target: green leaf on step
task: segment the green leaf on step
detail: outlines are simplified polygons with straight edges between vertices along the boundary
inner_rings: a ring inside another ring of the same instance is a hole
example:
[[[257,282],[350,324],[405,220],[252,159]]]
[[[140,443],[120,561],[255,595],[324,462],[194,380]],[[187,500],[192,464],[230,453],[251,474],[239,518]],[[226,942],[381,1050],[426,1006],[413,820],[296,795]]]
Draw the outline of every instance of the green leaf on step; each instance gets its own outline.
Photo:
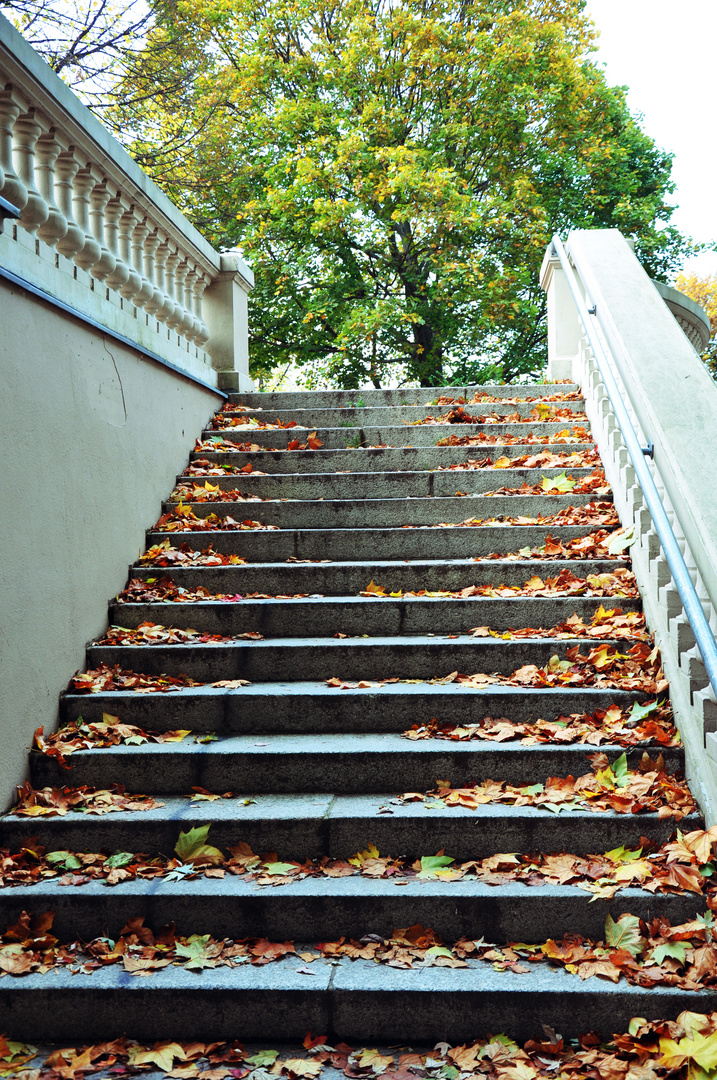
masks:
[[[194,741],[197,744],[208,744],[215,741],[219,741],[218,736],[214,732],[210,732],[200,736],[199,735],[195,736]]]
[[[201,936],[193,934],[186,943],[176,942],[175,949],[177,955],[186,959],[185,967],[189,969],[196,969],[211,968],[216,966],[216,959],[208,954],[207,947],[211,939],[209,934]]]
[[[436,799],[431,801],[426,801],[422,804],[424,809],[446,809],[446,803],[440,799]]]
[[[605,941],[607,945],[617,949],[623,949],[627,951],[634,957],[638,957],[645,947],[645,941],[640,932],[640,918],[625,913],[615,922],[608,913],[605,925]]]
[[[609,554],[614,555],[620,554],[635,543],[636,539],[633,527],[617,529],[611,536],[607,543],[603,542],[601,546],[605,546]]]
[[[223,861],[224,856],[220,850],[205,843],[212,823],[192,829],[187,832],[181,832],[174,850],[177,856],[185,863],[207,862],[211,864],[217,864]]]
[[[127,866],[134,858],[134,854],[126,852],[116,852],[105,861],[105,866],[111,868],[121,868]]]
[[[652,952],[651,959],[657,964],[661,964],[665,958],[670,958],[677,959],[680,963],[684,963],[687,950],[693,948],[689,942],[666,942],[656,947]]]
[[[78,870],[82,868],[82,863],[72,852],[65,850],[58,850],[60,851],[49,852],[45,857],[48,864],[60,867],[66,870]]]
[[[281,862],[264,863],[264,872],[270,875],[284,875],[297,870],[297,866],[293,864]]]
[[[630,783],[629,770],[626,753],[624,751],[612,765],[611,768],[617,787],[623,787]]]
[[[173,868],[170,872],[166,874],[163,880],[167,882],[174,881],[181,881],[191,876],[196,876],[199,872],[192,863],[187,864],[181,864]]]
[[[427,949],[425,954],[426,958],[445,957],[452,958],[453,954],[451,950],[445,947],[435,945]]]
[[[438,1080],[456,1080],[461,1075],[459,1070],[456,1066],[448,1065],[444,1065],[437,1073],[433,1074]]]
[[[439,878],[446,875],[446,869],[454,862],[454,858],[444,855],[437,855],[433,856],[423,856],[420,861],[421,867],[417,877],[425,880]]]
[[[638,723],[648,716],[664,703],[660,701],[656,700],[642,705],[637,702],[633,703],[628,719],[628,723]]]
[[[576,481],[567,477],[565,470],[562,473],[554,477],[548,477],[542,476],[541,488],[548,493],[568,493],[575,487]]]
[[[271,1066],[279,1055],[279,1050],[263,1050],[246,1059],[248,1063],[257,1067],[264,1067]]]

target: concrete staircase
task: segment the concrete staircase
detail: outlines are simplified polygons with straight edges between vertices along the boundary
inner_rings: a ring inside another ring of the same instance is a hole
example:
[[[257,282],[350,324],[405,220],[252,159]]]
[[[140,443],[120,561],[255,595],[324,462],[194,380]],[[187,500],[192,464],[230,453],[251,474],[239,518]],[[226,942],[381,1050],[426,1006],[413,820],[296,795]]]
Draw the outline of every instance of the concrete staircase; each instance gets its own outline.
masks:
[[[198,517],[213,512],[278,526],[275,531],[148,532],[148,546],[166,541],[243,556],[245,565],[131,569],[135,580],[168,577],[184,588],[231,594],[266,593],[270,597],[223,602],[110,604],[110,623],[133,628],[145,621],[227,635],[258,633],[258,639],[184,645],[90,644],[87,668],[103,663],[146,673],[187,674],[205,684],[166,694],[122,691],[64,695],[60,719],[99,720],[105,711],[146,729],[216,733],[216,741],[128,745],[75,753],[70,774],[47,756],[31,754],[32,784],[112,785],[161,797],[165,807],[141,812],[2,820],[2,845],[13,850],[31,836],[51,850],[171,853],[181,830],[212,822],[209,842],[225,850],[240,841],[282,859],[347,858],[373,842],[382,853],[417,858],[443,850],[460,861],[505,852],[562,851],[580,854],[668,839],[675,826],[670,818],[573,811],[557,815],[531,806],[486,805],[474,810],[391,802],[401,792],[425,792],[446,776],[455,787],[489,778],[523,784],[587,771],[593,746],[485,742],[407,741],[402,732],[437,717],[444,723],[476,723],[487,715],[522,722],[628,704],[641,695],[617,690],[398,682],[340,690],[325,681],[430,680],[456,671],[509,673],[526,663],[545,664],[578,641],[467,636],[469,628],[552,627],[576,612],[588,619],[606,599],[586,597],[373,598],[359,595],[372,580],[391,590],[459,590],[470,585],[513,584],[569,569],[578,577],[630,564],[623,561],[475,558],[540,546],[549,534],[566,540],[587,535],[590,525],[513,524],[449,527],[469,519],[548,515],[592,501],[592,495],[485,495],[496,488],[535,484],[561,469],[445,469],[457,461],[538,452],[542,445],[435,446],[448,435],[555,436],[575,423],[528,420],[535,403],[468,405],[470,413],[521,414],[522,422],[407,427],[450,407],[430,405],[440,393],[471,398],[475,388],[241,395],[242,418],[296,420],[304,428],[207,430],[201,438],[257,443],[260,450],[197,450],[191,458],[254,468],[250,474],[205,477],[210,483],[259,496],[267,502],[189,504]],[[195,972],[170,967],[138,980],[115,966],[89,974],[56,971],[0,981],[1,1024],[17,1038],[100,1040],[125,1032],[139,1039],[188,1038],[294,1039],[318,1031],[336,1038],[397,1042],[471,1039],[486,1029],[525,1038],[547,1023],[567,1036],[589,1029],[615,1032],[633,1016],[665,1016],[716,1005],[717,995],[615,984],[539,965],[520,975],[477,960],[465,968],[395,969],[364,959],[306,962],[287,956],[279,963]],[[627,890],[595,903],[577,886],[485,885],[469,879],[453,882],[310,876],[272,889],[230,875],[174,881],[137,879],[112,887],[96,881],[75,887],[53,880],[0,891],[0,922],[12,922],[22,910],[55,911],[54,931],[61,939],[116,937],[129,918],[141,915],[154,930],[174,921],[179,932],[306,942],[380,935],[417,923],[433,928],[448,944],[463,936],[495,942],[539,942],[573,932],[601,939],[607,914],[665,915],[676,924],[704,909],[703,897]],[[482,387],[497,397],[533,397],[577,387]],[[236,797],[192,804],[187,797],[194,786]],[[315,431],[322,448],[287,451],[287,443]],[[668,772],[682,768],[682,752],[666,750]],[[589,440],[551,447],[566,452],[592,448]],[[239,678],[252,684],[230,689],[209,684]],[[619,600],[623,610],[639,609],[639,600]],[[600,746],[613,762],[623,748]],[[576,480],[591,473],[588,468],[568,470]],[[627,753],[636,764],[644,747]],[[698,827],[694,814],[681,827]]]

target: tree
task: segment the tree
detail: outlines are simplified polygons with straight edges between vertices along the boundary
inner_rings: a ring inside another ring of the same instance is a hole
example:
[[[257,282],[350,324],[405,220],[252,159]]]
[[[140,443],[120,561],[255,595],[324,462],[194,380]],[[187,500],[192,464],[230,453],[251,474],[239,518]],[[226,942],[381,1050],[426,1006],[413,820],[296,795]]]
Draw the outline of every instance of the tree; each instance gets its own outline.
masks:
[[[116,3],[106,0],[23,0],[0,0],[0,9],[51,67],[97,110],[101,110],[109,89],[128,74],[128,62],[146,47],[146,35],[154,19],[153,12],[143,0],[120,0]]]
[[[711,329],[711,338],[705,350],[701,355],[706,366],[713,378],[717,379],[717,275],[713,274],[702,277],[694,273],[681,273],[676,277],[675,284],[676,288],[701,306],[709,317]]]
[[[593,37],[580,0],[173,0],[158,8],[145,50],[106,116],[116,129],[133,132],[130,150],[217,246],[240,246],[257,274],[252,306],[252,351],[257,374],[292,363],[303,369],[308,385],[324,380],[351,387],[395,373],[423,384],[512,379],[540,372],[545,358],[545,302],[536,278],[545,247],[556,228],[615,226],[633,238],[647,271],[664,278],[675,266],[685,243],[669,223],[670,156],[657,148],[629,114],[622,89],[612,88],[589,58]]]

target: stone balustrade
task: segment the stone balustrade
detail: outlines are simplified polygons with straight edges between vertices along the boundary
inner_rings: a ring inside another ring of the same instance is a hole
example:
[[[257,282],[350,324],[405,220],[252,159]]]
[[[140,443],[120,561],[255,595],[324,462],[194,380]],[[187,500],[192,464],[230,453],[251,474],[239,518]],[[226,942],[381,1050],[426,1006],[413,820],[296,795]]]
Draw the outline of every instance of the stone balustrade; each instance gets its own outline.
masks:
[[[0,240],[0,268],[4,275],[71,310],[191,376],[223,389],[251,389],[248,370],[246,297],[253,284],[252,272],[237,255],[218,253],[143,172],[101,124],[4,18],[0,15],[0,197],[20,211],[18,220],[7,219]]]

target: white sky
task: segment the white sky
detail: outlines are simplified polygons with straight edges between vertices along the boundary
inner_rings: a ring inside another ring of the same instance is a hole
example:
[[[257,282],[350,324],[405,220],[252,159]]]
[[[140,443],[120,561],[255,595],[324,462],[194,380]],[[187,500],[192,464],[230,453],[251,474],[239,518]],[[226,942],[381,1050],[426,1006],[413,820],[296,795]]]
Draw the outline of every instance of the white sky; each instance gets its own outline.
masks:
[[[675,154],[672,174],[678,188],[672,198],[678,207],[672,220],[684,232],[701,242],[717,241],[717,144],[713,132],[716,82],[715,49],[717,42],[717,0],[607,0],[587,0],[587,10],[600,33],[597,60],[604,63],[609,83],[629,87],[628,102],[632,111],[644,114],[643,128],[659,146]],[[690,262],[688,268],[701,274],[717,272],[717,253],[707,253]]]

